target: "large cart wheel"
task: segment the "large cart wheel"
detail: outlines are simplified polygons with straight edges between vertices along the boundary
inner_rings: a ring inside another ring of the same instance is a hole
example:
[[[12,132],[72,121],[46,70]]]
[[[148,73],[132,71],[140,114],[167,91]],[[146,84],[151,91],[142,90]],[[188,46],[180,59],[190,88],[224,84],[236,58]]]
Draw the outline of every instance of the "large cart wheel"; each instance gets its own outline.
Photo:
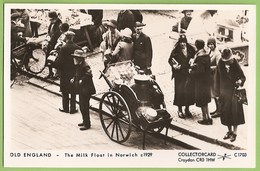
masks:
[[[24,64],[26,65],[26,69],[31,72],[35,74],[37,74],[41,72],[42,72],[45,67],[47,59],[46,56],[45,52],[41,49],[36,49],[32,50],[31,54],[29,53],[25,55],[28,55],[28,63]]]
[[[131,116],[129,108],[127,104],[121,95],[113,91],[109,92],[106,92],[102,97],[100,102],[99,111],[100,120],[103,128],[106,133],[110,139],[118,143],[120,143],[124,142],[129,138],[131,131],[132,126],[131,125]]]

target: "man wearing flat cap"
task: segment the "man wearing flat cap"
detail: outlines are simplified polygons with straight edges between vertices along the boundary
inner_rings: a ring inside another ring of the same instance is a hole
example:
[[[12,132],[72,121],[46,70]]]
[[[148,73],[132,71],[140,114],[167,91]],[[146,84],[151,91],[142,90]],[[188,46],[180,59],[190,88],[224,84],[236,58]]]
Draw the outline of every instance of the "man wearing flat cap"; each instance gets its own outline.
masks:
[[[54,65],[59,69],[60,69],[60,90],[62,93],[62,108],[58,109],[62,112],[73,114],[77,112],[76,105],[76,94],[78,93],[75,87],[76,86],[69,81],[74,77],[75,73],[75,67],[72,54],[73,54],[75,50],[81,49],[81,47],[77,45],[73,42],[73,39],[75,35],[75,33],[71,31],[67,31],[65,34],[65,40],[66,44],[65,45],[61,47],[60,52]],[[69,95],[71,96],[69,99]]]
[[[94,84],[92,77],[92,72],[90,66],[86,63],[85,58],[79,55],[80,56],[74,56],[74,63],[76,67],[76,70],[75,77],[70,81],[75,83],[76,87],[78,87],[79,95],[79,105],[82,116],[82,118],[83,122],[78,124],[79,127],[80,125],[80,129],[81,131],[89,129],[91,126],[89,110],[90,103],[89,105],[91,95],[96,93],[96,92]]]
[[[18,13],[12,13],[11,16],[11,49],[15,48],[20,42],[24,42],[24,43],[26,42],[26,38],[18,35],[18,34],[20,31],[19,32],[19,28],[18,24],[17,24],[20,19],[20,14]]]
[[[186,31],[192,19],[192,15],[191,17],[193,10],[183,10],[182,12],[184,15],[184,17],[182,17],[180,22],[179,22],[175,25],[172,27],[172,31],[183,33],[186,33]]]
[[[108,30],[108,31],[103,34],[103,40],[100,46],[100,47],[103,51],[104,52],[108,49],[110,49],[112,51],[114,50],[121,37],[120,34],[120,33],[117,29],[117,21],[112,19],[107,22]]]
[[[152,64],[152,60],[153,52],[152,45],[150,37],[145,34],[144,34],[142,30],[145,25],[146,24],[144,24],[140,22],[136,22],[135,27],[135,32],[136,32],[133,36],[134,47],[134,51],[133,60],[135,65],[139,66],[141,70],[142,70],[148,75],[152,74],[151,69]]]
[[[48,46],[47,53],[48,55],[50,51],[53,50],[57,42],[57,39],[60,37],[61,33],[60,26],[62,22],[59,18],[57,12],[55,11],[50,11],[48,14],[48,16],[50,20],[50,24],[48,28],[48,35],[47,39],[49,40],[49,44]]]

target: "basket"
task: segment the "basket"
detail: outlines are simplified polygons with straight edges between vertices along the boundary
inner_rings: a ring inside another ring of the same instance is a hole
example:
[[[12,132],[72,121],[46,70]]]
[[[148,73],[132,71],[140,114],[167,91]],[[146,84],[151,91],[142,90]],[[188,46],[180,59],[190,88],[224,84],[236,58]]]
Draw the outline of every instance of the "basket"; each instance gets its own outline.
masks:
[[[112,87],[116,87],[118,83],[123,84],[130,86],[134,84],[134,80],[133,78],[137,73],[132,62],[130,61],[122,61],[124,62],[119,62],[111,64],[109,64],[104,75],[105,75],[106,79],[111,83]]]

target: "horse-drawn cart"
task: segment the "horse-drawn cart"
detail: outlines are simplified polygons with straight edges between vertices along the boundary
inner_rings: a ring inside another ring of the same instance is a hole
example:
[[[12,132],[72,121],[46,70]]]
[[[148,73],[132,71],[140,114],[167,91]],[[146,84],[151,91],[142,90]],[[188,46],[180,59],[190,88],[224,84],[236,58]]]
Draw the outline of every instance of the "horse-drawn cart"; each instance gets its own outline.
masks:
[[[162,92],[155,80],[148,76],[138,72],[131,61],[126,61],[109,65],[104,73],[100,72],[111,89],[103,95],[100,102],[99,109],[100,120],[103,128],[109,138],[118,143],[123,143],[128,139],[132,130],[132,126],[139,128],[143,131],[143,150],[145,147],[145,133],[150,132],[161,132],[165,127],[167,136],[169,126],[172,120],[171,115],[167,112]]]

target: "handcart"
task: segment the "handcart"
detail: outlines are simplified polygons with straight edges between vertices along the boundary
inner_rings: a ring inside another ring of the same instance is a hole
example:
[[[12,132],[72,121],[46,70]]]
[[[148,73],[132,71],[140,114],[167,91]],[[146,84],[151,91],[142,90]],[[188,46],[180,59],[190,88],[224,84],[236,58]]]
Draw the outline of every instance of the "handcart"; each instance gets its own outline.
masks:
[[[171,115],[167,112],[166,107],[161,89],[154,79],[136,70],[136,69],[131,61],[125,61],[112,64],[109,64],[105,71],[100,73],[110,87],[108,92],[104,93],[101,99],[99,107],[99,115],[102,126],[108,137],[113,141],[120,143],[125,142],[129,137],[133,126],[140,128],[143,132],[143,150],[145,147],[145,135],[148,131],[152,133],[156,132],[160,133],[166,127],[166,131],[165,135],[167,135],[169,126],[172,120]]]

